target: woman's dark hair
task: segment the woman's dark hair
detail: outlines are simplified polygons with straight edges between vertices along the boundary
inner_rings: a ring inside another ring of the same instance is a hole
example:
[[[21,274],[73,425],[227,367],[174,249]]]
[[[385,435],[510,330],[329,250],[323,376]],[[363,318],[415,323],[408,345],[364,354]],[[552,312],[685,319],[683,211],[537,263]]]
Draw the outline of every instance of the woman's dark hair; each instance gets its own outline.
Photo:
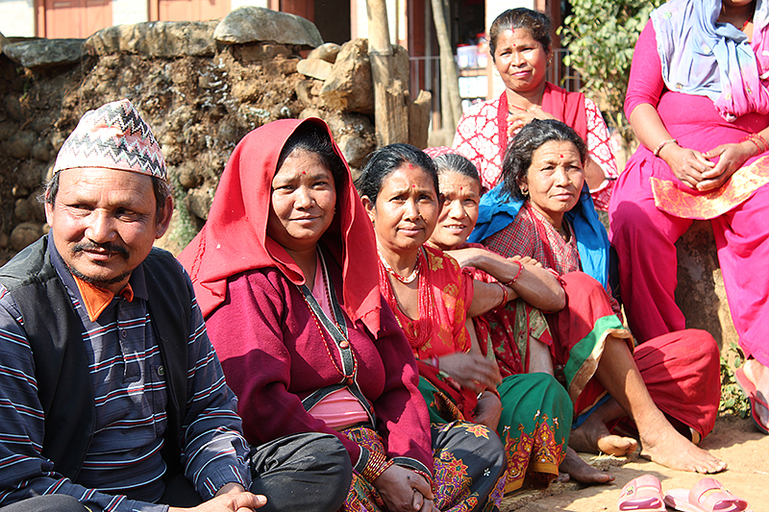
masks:
[[[508,147],[502,165],[502,191],[515,198],[522,200],[526,198],[521,191],[519,184],[527,174],[532,162],[533,153],[548,141],[562,141],[571,142],[579,152],[582,163],[585,163],[587,156],[587,147],[584,141],[572,128],[560,121],[552,119],[543,120],[535,119],[520,130]]]
[[[446,172],[457,172],[479,183],[480,185],[480,177],[477,168],[470,160],[463,156],[455,153],[447,153],[438,156],[433,159],[435,165],[439,176]]]
[[[494,60],[495,51],[499,35],[505,30],[510,29],[514,30],[522,28],[529,30],[533,38],[542,45],[545,52],[549,53],[551,48],[551,20],[546,14],[526,8],[507,9],[495,19],[490,28],[489,33],[489,47],[492,60]]]
[[[408,144],[396,143],[384,147],[372,153],[368,159],[355,183],[358,192],[361,197],[367,196],[373,204],[375,203],[384,181],[388,176],[404,164],[411,164],[419,167],[428,174],[433,181],[436,195],[439,195],[438,176],[436,166],[427,154],[414,146]]]
[[[296,150],[302,150],[314,153],[318,155],[322,163],[332,174],[337,185],[345,180],[347,173],[345,164],[339,155],[335,152],[331,138],[325,128],[318,124],[309,122],[305,122],[298,127],[287,140],[281,152],[278,160],[276,169],[280,169],[290,154]]]

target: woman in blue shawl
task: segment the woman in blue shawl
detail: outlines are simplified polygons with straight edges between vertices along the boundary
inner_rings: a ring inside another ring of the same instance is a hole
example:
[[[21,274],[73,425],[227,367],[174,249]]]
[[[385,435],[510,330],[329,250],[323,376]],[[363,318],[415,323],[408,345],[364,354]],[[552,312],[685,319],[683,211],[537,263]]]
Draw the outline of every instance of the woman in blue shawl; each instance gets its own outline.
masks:
[[[693,444],[713,430],[719,398],[718,388],[719,370],[717,344],[707,332],[696,330],[680,331],[656,338],[634,349],[631,334],[624,327],[619,315],[619,306],[607,289],[609,245],[605,229],[599,221],[584,182],[585,143],[570,127],[556,120],[535,120],[521,130],[508,148],[503,163],[502,181],[481,199],[479,219],[470,241],[479,242],[505,257],[524,256],[533,258],[560,275],[566,292],[567,304],[563,310],[547,316],[554,342],[550,348],[556,376],[563,379],[575,405],[575,427],[569,443],[576,450],[624,455],[636,450],[635,435],[641,440],[643,456],[670,468],[707,473],[722,471],[727,465]]]

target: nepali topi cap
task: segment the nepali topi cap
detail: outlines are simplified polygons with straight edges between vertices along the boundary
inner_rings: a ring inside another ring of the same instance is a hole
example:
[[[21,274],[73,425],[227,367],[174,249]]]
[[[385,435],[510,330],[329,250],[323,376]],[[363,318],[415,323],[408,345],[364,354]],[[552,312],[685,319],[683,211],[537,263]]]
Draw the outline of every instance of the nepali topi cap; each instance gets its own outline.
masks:
[[[74,130],[63,144],[57,156],[53,173],[72,168],[100,168],[129,171],[159,178],[167,182],[167,168],[159,145],[149,127],[129,100],[125,99],[119,101],[108,103],[95,110],[91,110],[85,113]]]

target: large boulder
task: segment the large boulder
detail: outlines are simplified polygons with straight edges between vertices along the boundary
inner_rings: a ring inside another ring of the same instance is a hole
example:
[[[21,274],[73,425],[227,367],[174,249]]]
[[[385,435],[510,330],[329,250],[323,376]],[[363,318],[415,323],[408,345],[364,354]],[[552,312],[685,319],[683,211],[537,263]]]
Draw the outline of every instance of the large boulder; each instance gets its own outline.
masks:
[[[303,75],[320,80],[326,80],[331,72],[332,64],[325,60],[314,58],[310,58],[299,61],[297,64],[297,72]]]
[[[158,58],[172,58],[180,56],[213,56],[215,52],[215,44],[213,34],[218,20],[195,22],[147,22],[109,27],[97,32],[87,39],[83,45],[83,50],[92,55],[107,55],[120,52],[138,54]]]
[[[27,41],[5,44],[2,49],[3,53],[13,61],[29,69],[36,70],[77,63],[81,60],[83,51],[83,39],[34,39]]]
[[[357,112],[365,114],[374,114],[374,96],[370,60],[368,54],[368,43],[366,39],[359,38],[344,43],[328,76],[320,92],[321,99],[327,108],[347,112]]]
[[[225,44],[241,44],[260,41],[273,41],[280,44],[308,46],[314,48],[323,44],[323,40],[317,28],[312,22],[293,14],[273,11],[269,9],[253,6],[245,6],[232,11],[218,23],[213,35],[216,41]]]

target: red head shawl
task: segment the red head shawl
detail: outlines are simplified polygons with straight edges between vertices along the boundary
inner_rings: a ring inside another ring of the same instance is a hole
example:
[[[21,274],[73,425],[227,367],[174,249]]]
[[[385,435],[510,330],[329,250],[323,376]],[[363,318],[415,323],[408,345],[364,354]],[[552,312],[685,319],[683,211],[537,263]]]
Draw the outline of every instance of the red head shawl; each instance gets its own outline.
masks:
[[[291,135],[304,123],[316,124],[332,139],[328,126],[321,119],[310,118],[303,120],[279,120],[263,126],[247,134],[235,148],[224,170],[205,226],[178,257],[191,276],[199,305],[204,316],[208,316],[226,298],[228,278],[248,270],[271,267],[278,268],[292,283],[301,284],[304,278],[298,266],[281,245],[266,234],[272,190],[271,185],[282,149]],[[375,336],[379,329],[380,294],[378,280],[378,262],[373,228],[353,185],[349,169],[340,150],[334,142],[334,152],[345,162],[346,176],[336,184],[337,194],[336,217],[321,239],[343,270],[343,301],[346,312],[353,321],[360,319]]]

